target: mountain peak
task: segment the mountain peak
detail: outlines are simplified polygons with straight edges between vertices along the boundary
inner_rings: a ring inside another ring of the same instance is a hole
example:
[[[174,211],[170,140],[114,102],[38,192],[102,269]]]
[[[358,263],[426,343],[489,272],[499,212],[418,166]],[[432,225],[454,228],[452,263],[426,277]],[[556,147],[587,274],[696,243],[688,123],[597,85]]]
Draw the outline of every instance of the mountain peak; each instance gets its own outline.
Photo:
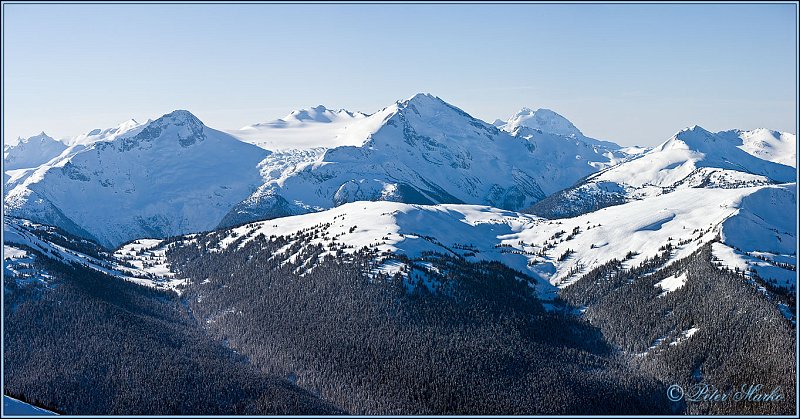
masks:
[[[510,118],[506,126],[506,130],[511,131],[521,126],[539,130],[544,132],[568,136],[583,136],[582,132],[563,116],[550,109],[542,108],[535,110],[525,107],[523,107],[520,111]]]
[[[400,103],[404,105],[417,104],[417,105],[435,103],[443,103],[445,102],[441,99],[428,93],[418,93]]]
[[[203,123],[197,117],[187,110],[176,110],[172,112],[164,115],[148,124],[148,127],[157,127],[162,128],[168,126],[189,127],[186,129],[194,130],[198,130],[202,131]]]
[[[54,142],[58,140],[56,140],[49,136],[43,131],[36,135],[26,138],[19,137],[19,144],[26,143],[30,143],[35,141],[44,142]]]
[[[182,147],[187,147],[197,142],[203,141],[206,137],[204,131],[204,124],[195,116],[190,112],[186,110],[176,110],[147,124],[147,126],[133,138],[144,140],[153,140],[159,138],[164,138],[177,137],[179,142]]]
[[[693,125],[685,128],[680,131],[679,134],[682,133],[687,132],[694,133],[707,134],[711,134],[711,133],[702,127],[696,124]]]
[[[402,112],[407,109],[419,116],[434,117],[444,112],[452,112],[472,119],[472,117],[459,108],[446,102],[442,99],[429,93],[419,93],[406,100],[396,102],[397,109]]]
[[[4,147],[5,170],[35,167],[47,162],[58,155],[67,148],[66,144],[49,136],[43,131],[39,134],[26,138],[19,138],[17,144],[13,145],[6,144]]]
[[[203,123],[197,117],[187,110],[180,110],[180,109],[164,115],[153,122],[165,121],[163,122],[179,123],[183,122],[196,123],[202,125]]]
[[[682,149],[687,149],[695,151],[703,152],[707,151],[709,144],[716,141],[714,134],[697,125],[692,125],[681,130],[674,135],[668,140],[653,150]]]
[[[698,125],[694,125],[683,129],[675,134],[675,138],[687,142],[692,142],[712,140],[713,141],[715,139],[713,133],[705,129]]]

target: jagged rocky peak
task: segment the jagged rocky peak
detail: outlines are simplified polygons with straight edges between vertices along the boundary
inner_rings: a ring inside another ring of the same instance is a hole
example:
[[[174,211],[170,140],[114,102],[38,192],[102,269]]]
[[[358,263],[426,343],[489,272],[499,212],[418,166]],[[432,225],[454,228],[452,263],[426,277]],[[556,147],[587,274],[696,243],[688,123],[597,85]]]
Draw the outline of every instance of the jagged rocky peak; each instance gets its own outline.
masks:
[[[203,125],[203,123],[194,115],[190,112],[186,110],[176,110],[172,112],[164,115],[153,122],[153,123],[158,124],[166,124],[183,125],[187,124],[198,125]]]
[[[17,144],[4,146],[4,166],[5,170],[35,167],[44,163],[57,156],[68,147],[61,141],[56,140],[49,136],[44,131],[39,134],[26,138],[19,138]]]
[[[56,142],[57,143],[59,142],[42,131],[41,133],[32,136],[27,138],[19,137],[18,140],[18,144],[27,144],[36,145],[47,144]]]
[[[449,126],[461,130],[469,126],[478,127],[482,130],[491,125],[476,119],[461,109],[449,103],[438,97],[428,93],[418,93],[408,99],[396,102],[393,106],[387,108],[380,112],[376,113],[377,116],[387,111],[392,111],[391,113],[402,115],[405,119],[416,120],[415,125],[425,125],[439,127]]]
[[[444,106],[450,108],[455,108],[440,98],[430,94],[431,93],[418,93],[408,99],[398,102],[398,107],[402,109],[408,108],[420,111],[426,110],[430,110]]]
[[[187,147],[201,141],[205,140],[204,125],[199,119],[190,112],[185,110],[176,110],[157,119],[151,122],[138,134],[132,139],[139,140],[145,140],[166,139],[176,137],[179,143],[182,147]]]
[[[30,137],[29,140],[44,140],[46,139],[53,140],[53,138],[49,136],[43,131],[41,133],[35,136]]]

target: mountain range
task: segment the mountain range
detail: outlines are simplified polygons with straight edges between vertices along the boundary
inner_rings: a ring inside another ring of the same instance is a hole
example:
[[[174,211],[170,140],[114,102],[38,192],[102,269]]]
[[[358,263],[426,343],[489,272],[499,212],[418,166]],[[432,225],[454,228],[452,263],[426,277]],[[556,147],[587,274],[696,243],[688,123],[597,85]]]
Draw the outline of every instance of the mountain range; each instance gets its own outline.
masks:
[[[744,131],[727,131],[712,133],[698,126],[694,126],[681,131],[660,145],[625,163],[594,173],[575,185],[550,196],[534,205],[527,211],[550,218],[570,217],[607,206],[666,193],[682,188],[728,188],[796,182],[796,170],[794,161],[796,136],[766,130]],[[779,157],[772,157],[775,149],[783,150]],[[764,155],[778,160],[763,159]]]
[[[489,124],[430,94],[418,94],[370,114],[317,106],[234,130],[215,130],[184,109],[142,123],[132,120],[59,142],[43,133],[4,148],[4,273],[6,366],[13,396],[65,413],[268,413],[451,414],[478,413],[785,413],[788,405],[680,404],[666,399],[667,385],[762,380],[781,384],[791,398],[796,326],[797,197],[796,135],[763,129],[710,132],[698,126],[683,129],[654,148],[628,147],[590,137],[552,109],[527,109]],[[196,391],[212,391],[220,397],[197,399]],[[62,399],[64,386],[75,389],[76,397]],[[608,397],[593,397],[601,387]]]
[[[794,206],[795,168],[796,136],[768,130],[710,132],[698,126],[686,128],[652,149],[623,148],[612,142],[587,137],[574,124],[552,110],[525,108],[503,121],[488,124],[430,94],[418,94],[370,114],[316,107],[294,111],[283,118],[227,132],[210,129],[188,111],[176,111],[142,124],[131,119],[111,129],[94,129],[63,144],[41,133],[6,149],[4,208],[9,216],[54,226],[112,249],[137,238],[158,239],[288,216],[319,213],[308,219],[324,223],[327,210],[362,201],[383,201],[417,205],[475,205],[507,211],[529,231],[548,231],[537,217],[578,220],[595,213],[623,222],[580,249],[578,257],[555,262],[546,251],[567,251],[537,235],[531,247],[517,249],[524,254],[539,252],[543,258],[496,259],[559,284],[579,267],[588,269],[631,251],[630,242],[610,253],[606,244],[619,241],[618,231],[645,235],[641,246],[663,245],[666,237],[681,241],[684,228],[703,229],[694,219],[694,189],[718,201],[723,212],[703,218],[715,235],[721,235],[737,256],[727,257],[730,266],[749,266],[779,284],[790,282],[786,273],[755,261],[750,252],[793,255],[794,227],[775,214],[773,209]],[[658,228],[636,227],[632,221],[640,211],[653,215]],[[486,246],[480,258],[492,252],[488,248],[508,244],[499,235],[469,246]],[[427,210],[414,217],[441,226]],[[773,205],[758,205],[755,196],[769,196]],[[469,222],[469,228],[455,236],[478,234]],[[622,206],[607,213],[599,210],[611,206]],[[673,231],[665,226],[680,226],[682,231]],[[386,221],[404,230],[403,223]],[[442,236],[426,229],[428,237]]]
[[[520,210],[596,171],[626,158],[617,145],[573,134],[568,137],[531,128],[515,135],[485,123],[432,95],[420,94],[369,115],[320,107],[293,112],[283,119],[227,133],[208,128],[188,111],[177,111],[141,125],[132,120],[112,129],[94,130],[71,141],[70,147],[49,153],[47,164],[7,173],[4,205],[10,215],[58,226],[111,247],[142,236],[162,237],[258,220],[317,211],[360,200],[381,200],[421,204],[470,203]],[[244,131],[243,140],[260,146],[281,143],[274,151],[255,148],[233,136]],[[194,205],[202,201],[210,203],[210,209],[198,212]],[[541,118],[564,119],[551,112]]]
[[[568,120],[550,109],[524,109],[501,123],[488,124],[430,94],[418,94],[371,114],[317,107],[295,111],[280,119],[226,132],[209,128],[188,111],[176,111],[144,124],[131,120],[111,129],[95,129],[70,140],[69,146],[42,134],[5,148],[4,207],[8,215],[58,227],[111,248],[137,238],[162,238],[279,217],[322,211],[356,201],[386,201],[410,204],[470,204],[527,212],[549,218],[575,217],[605,207],[657,196],[684,188],[736,189],[795,182],[795,135],[766,130],[709,132],[696,125],[681,131],[654,149],[623,148],[612,142],[588,138]]]

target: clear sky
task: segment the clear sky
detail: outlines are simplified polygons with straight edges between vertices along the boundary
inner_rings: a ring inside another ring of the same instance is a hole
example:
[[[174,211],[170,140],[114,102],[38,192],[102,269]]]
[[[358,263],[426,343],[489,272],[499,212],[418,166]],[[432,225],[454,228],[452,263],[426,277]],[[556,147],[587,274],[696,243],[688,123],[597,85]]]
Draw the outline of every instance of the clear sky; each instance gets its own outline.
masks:
[[[796,133],[797,10],[795,4],[648,4],[644,5],[612,4],[333,5],[219,4],[142,5],[126,4],[90,5],[60,4],[3,4],[4,140],[43,132],[58,138],[116,125],[125,120],[154,118],[176,109],[188,109],[211,127],[227,130],[282,117],[294,109],[322,104],[370,113],[419,92],[429,92],[486,121],[507,117],[523,107],[554,109],[572,121],[584,134],[626,145],[656,145],[683,127],[698,124],[710,130],[768,128]]]

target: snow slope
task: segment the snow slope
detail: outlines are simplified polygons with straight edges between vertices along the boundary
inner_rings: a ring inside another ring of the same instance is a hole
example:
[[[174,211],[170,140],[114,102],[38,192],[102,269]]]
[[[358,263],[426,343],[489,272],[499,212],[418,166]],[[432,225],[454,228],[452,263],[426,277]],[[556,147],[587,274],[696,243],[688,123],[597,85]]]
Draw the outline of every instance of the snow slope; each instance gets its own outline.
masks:
[[[5,395],[3,395],[3,416],[19,416],[23,417],[32,416],[39,416],[56,415],[55,413],[29,404]]]
[[[522,109],[517,113],[510,117],[505,125],[501,126],[501,129],[511,132],[520,127],[526,127],[544,132],[566,136],[571,136],[582,137],[583,133],[568,120],[559,114],[549,109],[541,109],[533,110],[527,107]]]
[[[82,151],[92,144],[101,141],[112,141],[118,138],[129,137],[133,136],[140,132],[144,127],[152,121],[148,120],[146,124],[141,124],[132,119],[122,123],[116,127],[105,129],[95,129],[79,136],[65,140],[67,145],[63,148],[50,159],[39,164],[31,165],[27,168],[12,170],[6,170],[4,174],[4,193],[6,193],[35,173],[39,167],[48,163],[51,165],[58,165],[59,161],[70,158],[77,153]]]
[[[21,137],[15,145],[4,145],[3,166],[4,171],[36,167],[46,163],[60,154],[67,148],[67,145],[50,137],[43,132],[41,134],[24,139]]]
[[[95,129],[68,140],[69,146],[76,146],[78,145],[87,146],[100,141],[112,141],[117,138],[133,136],[137,134],[153,121],[149,120],[143,124],[138,122],[134,118],[121,123],[115,127],[104,129]]]
[[[547,109],[532,110],[528,108],[524,108],[508,119],[508,123],[501,125],[499,128],[517,137],[523,138],[530,143],[533,157],[541,162],[544,170],[555,184],[569,186],[578,180],[598,171],[618,164],[629,159],[639,152],[638,148],[623,148],[612,142],[597,140],[586,136],[568,120],[554,111]]]
[[[741,149],[752,155],[762,159],[789,166],[796,167],[796,159],[797,139],[795,134],[780,132],[764,129],[758,129],[749,131],[734,130],[720,133],[728,138]]]
[[[110,141],[96,141],[51,164],[37,168],[9,191],[4,202],[7,214],[60,227],[71,233],[94,239],[102,245],[113,248],[122,243],[138,237],[161,237],[214,229],[231,208],[251,194],[263,182],[257,166],[269,153],[257,147],[241,142],[226,134],[206,127],[188,111],[175,111],[149,123],[132,136],[119,136]]]
[[[698,126],[694,126],[678,133],[664,143],[634,160],[594,176],[593,181],[608,181],[638,187],[654,186],[664,188],[674,187],[681,182],[690,179],[691,175],[706,168],[737,171],[766,178],[766,180],[779,183],[791,182],[796,179],[795,171],[790,167],[758,158],[742,150],[729,138],[726,132],[714,134]]]
[[[330,148],[349,145],[356,146],[361,144],[373,128],[366,119],[367,115],[359,112],[351,112],[343,109],[333,110],[320,105],[312,108],[293,111],[285,117],[274,121],[250,125],[237,130],[230,130],[226,132],[241,140],[272,151],[281,151],[295,149]]]
[[[730,131],[711,133],[700,127],[695,126],[681,131],[659,146],[627,161],[589,176],[579,184],[551,196],[535,205],[529,210],[533,213],[552,218],[573,216],[634,199],[641,199],[666,193],[682,188],[733,188],[791,182],[796,181],[796,171],[793,167],[763,159],[741,149],[741,132],[735,135]]]
[[[553,184],[570,186],[576,181],[603,169],[613,166],[630,158],[631,156],[618,147],[610,147],[596,144],[581,136],[566,136],[544,132],[525,127],[518,127],[510,133],[515,136],[527,140],[532,150],[532,157],[541,162],[543,171]]]
[[[685,273],[682,273],[678,275],[673,275],[666,278],[654,285],[660,288],[664,291],[659,296],[663,296],[680,288],[686,283],[687,277]]]
[[[179,292],[181,285],[186,282],[169,269],[164,256],[165,249],[161,245],[162,240],[142,240],[129,243],[112,253],[104,251],[94,252],[86,249],[94,249],[93,244],[82,239],[65,235],[51,226],[47,226],[16,218],[6,217],[3,224],[4,255],[4,269],[14,274],[25,273],[32,280],[47,282],[49,276],[46,272],[31,270],[34,254],[24,249],[32,249],[45,256],[63,263],[72,263],[82,265],[100,272],[128,281],[156,288],[173,290]]]
[[[494,260],[560,286],[567,286],[580,274],[614,259],[623,260],[629,266],[635,266],[647,259],[662,253],[665,245],[670,244],[672,260],[682,259],[719,236],[724,240],[735,240],[738,229],[754,228],[758,217],[768,218],[773,205],[754,206],[750,203],[765,194],[793,193],[793,186],[759,186],[739,189],[705,189],[689,188],[604,209],[570,219],[554,220],[483,206],[465,205],[414,205],[389,202],[353,202],[325,211],[244,225],[231,230],[220,247],[241,246],[258,235],[292,236],[302,231],[317,229],[317,237],[302,243],[330,245],[328,252],[334,254],[333,240],[353,246],[348,252],[364,246],[414,257],[428,251],[458,254],[471,261]],[[786,230],[785,247],[780,247],[784,260],[796,261],[795,235]],[[766,237],[754,245],[763,249],[772,249],[779,240],[777,235],[770,240]],[[773,279],[781,279],[794,271],[772,265],[781,271]],[[775,204],[785,211],[792,209],[785,200]],[[391,273],[397,268],[386,266]]]
[[[512,268],[543,280],[536,289],[542,298],[553,298],[556,287],[568,286],[583,273],[615,259],[631,267],[664,252],[665,246],[671,247],[670,260],[678,260],[688,256],[710,241],[722,240],[714,245],[714,253],[728,268],[751,269],[773,284],[795,290],[796,236],[791,222],[780,216],[781,212],[792,211],[795,200],[795,184],[728,189],[688,188],[599,210],[570,219],[549,220],[534,216],[485,206],[451,204],[437,205],[408,204],[384,201],[347,203],[329,210],[248,224],[221,231],[217,250],[242,246],[262,234],[266,237],[283,236],[288,238],[287,250],[296,242],[303,246],[322,245],[325,249],[320,257],[343,250],[351,253],[363,247],[376,249],[382,254],[402,254],[412,259],[434,252],[457,255],[469,261],[498,261]],[[4,232],[7,258],[25,257],[25,247],[37,249],[47,256],[80,263],[118,277],[151,286],[179,290],[183,281],[172,272],[165,257],[165,241],[140,239],[125,245],[114,252],[93,256],[54,242],[40,232],[53,229],[23,220],[7,218]],[[204,234],[194,234],[180,239],[178,245],[208,245]],[[402,263],[389,257],[380,269],[389,273],[402,272]],[[681,281],[678,277],[660,284],[665,292],[676,289]],[[293,261],[299,254],[276,253],[275,257]],[[746,241],[748,232],[760,230],[758,240]],[[739,247],[744,239],[748,247]]]
[[[573,123],[561,115],[550,109],[539,109],[535,110],[525,107],[509,118],[507,123],[498,126],[500,129],[512,133],[526,127],[526,132],[537,131],[580,140],[588,145],[595,146],[606,151],[618,151],[623,149],[618,144],[608,141],[603,141],[585,136]]]

